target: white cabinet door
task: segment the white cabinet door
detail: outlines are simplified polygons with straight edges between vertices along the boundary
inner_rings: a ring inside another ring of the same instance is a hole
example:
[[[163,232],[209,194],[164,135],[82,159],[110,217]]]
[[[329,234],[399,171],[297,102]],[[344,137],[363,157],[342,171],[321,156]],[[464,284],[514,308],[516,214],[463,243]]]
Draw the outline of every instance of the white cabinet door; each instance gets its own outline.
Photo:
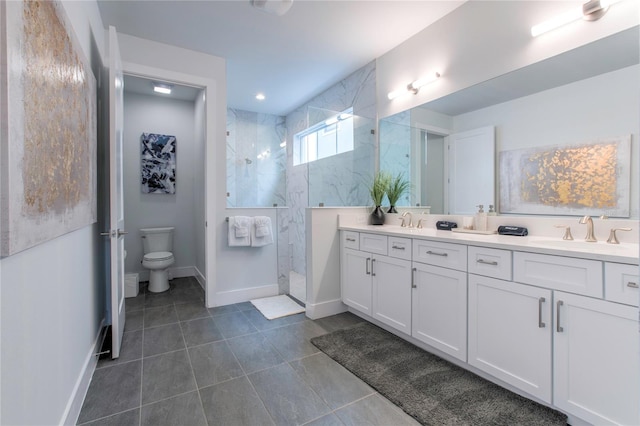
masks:
[[[468,363],[546,402],[551,403],[551,366],[552,354],[551,350],[552,336],[551,329],[552,303],[550,290],[469,274],[469,307],[468,330],[469,336]]]
[[[351,249],[345,248],[342,256],[341,277],[342,301],[347,305],[367,315],[371,315],[372,292],[371,285],[371,263],[372,257],[369,253]]]
[[[640,424],[639,404],[640,398],[640,358],[637,308],[562,292],[555,292],[555,313],[556,328],[554,334],[554,405],[592,424],[615,424],[636,425]]]
[[[411,334],[411,261],[385,256],[375,255],[372,260],[371,270],[372,278],[373,303],[372,316],[376,319],[406,334]]]
[[[413,263],[413,270],[412,321],[411,335],[415,338],[463,361],[467,360],[467,273],[419,263]]]

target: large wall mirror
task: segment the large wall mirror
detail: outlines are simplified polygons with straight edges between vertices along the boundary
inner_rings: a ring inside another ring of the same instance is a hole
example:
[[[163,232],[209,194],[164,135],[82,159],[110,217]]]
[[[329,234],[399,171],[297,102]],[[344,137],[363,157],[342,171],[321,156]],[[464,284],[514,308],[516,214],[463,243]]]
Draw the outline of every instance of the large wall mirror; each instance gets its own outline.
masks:
[[[396,173],[401,171],[411,180],[412,190],[403,201],[403,205],[430,205],[432,213],[457,214],[470,214],[476,205],[494,203],[499,211],[501,198],[500,157],[502,152],[554,146],[559,147],[595,143],[613,138],[625,138],[630,142],[629,169],[621,197],[629,204],[626,214],[596,208],[591,211],[578,211],[574,214],[608,214],[612,216],[638,218],[639,169],[638,148],[640,105],[640,32],[637,26],[417,107],[379,120],[380,169]],[[457,156],[451,154],[451,142],[462,134],[463,138],[483,130],[494,138],[481,148],[471,149],[462,145]],[[533,208],[532,215],[541,213]]]

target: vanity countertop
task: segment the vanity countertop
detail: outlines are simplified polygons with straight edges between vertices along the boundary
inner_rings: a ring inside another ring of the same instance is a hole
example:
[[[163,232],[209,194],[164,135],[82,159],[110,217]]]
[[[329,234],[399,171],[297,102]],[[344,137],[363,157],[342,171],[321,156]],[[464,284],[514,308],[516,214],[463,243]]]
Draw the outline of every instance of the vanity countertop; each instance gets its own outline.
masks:
[[[639,244],[630,243],[610,244],[605,241],[589,242],[578,239],[569,241],[559,238],[535,236],[512,236],[493,234],[487,235],[441,230],[430,228],[410,228],[393,225],[376,226],[372,225],[353,225],[339,226],[339,230],[346,230],[409,238],[414,238],[451,243],[458,243],[467,245],[510,250],[580,258],[637,265],[639,264]]]

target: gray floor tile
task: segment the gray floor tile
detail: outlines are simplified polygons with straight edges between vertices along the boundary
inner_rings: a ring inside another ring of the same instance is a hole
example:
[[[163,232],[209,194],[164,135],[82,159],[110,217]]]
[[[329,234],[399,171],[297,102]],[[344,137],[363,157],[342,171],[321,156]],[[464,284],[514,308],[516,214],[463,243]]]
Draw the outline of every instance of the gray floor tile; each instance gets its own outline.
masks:
[[[134,298],[125,298],[125,311],[126,313],[143,310],[145,306],[145,293],[140,293]]]
[[[164,292],[158,293],[149,292],[145,294],[145,298],[144,305],[145,308],[149,308],[165,306],[173,304],[173,299],[169,290]]]
[[[419,423],[412,418],[386,399],[378,394],[374,394],[346,407],[336,411],[335,413],[345,425],[377,425],[381,426],[394,425],[400,426],[403,425],[419,425]]]
[[[207,420],[210,425],[246,426],[263,425],[273,425],[274,423],[254,389],[245,376],[239,378],[216,385],[201,389],[200,393]]]
[[[144,327],[145,329],[178,322],[178,318],[173,304],[165,306],[152,308],[146,308],[144,312]]]
[[[209,317],[210,316],[209,312],[202,302],[192,302],[186,303],[176,304],[175,307],[179,321],[186,321],[196,319]]]
[[[269,320],[265,317],[256,309],[250,309],[242,311],[242,312],[259,331],[265,331],[301,322],[307,321],[304,313],[297,314]]]
[[[110,416],[97,420],[87,423],[82,423],[83,426],[138,426],[140,423],[140,409],[136,408],[125,412]]]
[[[173,426],[177,425],[194,426],[207,426],[207,423],[198,392],[191,392],[186,394],[181,395],[167,399],[148,405],[142,406],[141,426]]]
[[[84,401],[79,418],[78,423],[86,422],[126,411],[140,406],[140,392],[142,361],[135,361],[106,368],[96,369],[93,374],[92,381]]]
[[[238,308],[234,305],[226,305],[224,306],[219,306],[211,308],[207,308],[212,317],[213,316],[222,315],[234,312],[239,312]]]
[[[281,425],[293,425],[301,424],[328,414],[331,410],[300,378],[288,364],[282,364],[277,366],[251,374],[249,378],[276,424]]]
[[[131,311],[133,312],[126,311],[126,315],[124,331],[125,332],[140,330],[143,328],[143,324],[144,310]]]
[[[336,415],[332,414],[328,414],[320,418],[305,424],[305,426],[345,426]]]
[[[142,388],[142,404],[145,404],[157,401],[197,389],[186,350],[181,350],[143,359],[143,365]]]
[[[104,358],[99,360],[96,368],[102,368],[111,366],[122,363],[140,359],[142,358],[142,349],[143,333],[142,329],[137,331],[123,333],[119,358],[115,359],[111,359],[110,357]]]
[[[232,305],[234,306],[239,310],[241,311],[255,309],[254,305],[250,302],[242,302]]]
[[[350,327],[364,321],[365,320],[349,312],[345,312],[343,313],[319,319],[314,322],[319,325],[329,332]]]
[[[234,378],[244,375],[243,370],[225,341],[220,341],[204,345],[189,348],[189,354],[194,374],[197,382],[198,388],[209,386]]]
[[[188,321],[180,323],[186,343],[188,347],[212,342],[222,340],[223,336],[214,323],[212,318],[205,318]]]
[[[204,292],[200,289],[193,287],[184,287],[172,291],[171,295],[173,302],[177,304],[182,303],[204,303]]]
[[[324,329],[309,320],[302,322],[262,332],[262,334],[268,338],[270,342],[282,356],[287,361],[298,359],[318,352],[320,351],[308,341],[312,338],[327,333]]]
[[[254,334],[238,337],[227,341],[231,349],[240,363],[246,374],[248,374],[283,363],[284,360],[277,350],[270,344],[268,339],[262,333],[254,333]]]
[[[257,332],[256,329],[242,312],[235,312],[213,317],[214,322],[224,337],[228,339],[231,338]]]
[[[171,351],[173,351],[185,348],[185,344],[180,326],[178,323],[161,326],[144,330],[143,349],[143,357],[152,356]]]
[[[296,372],[333,410],[375,393],[375,391],[365,383],[350,372],[323,353],[319,353],[290,363]]]

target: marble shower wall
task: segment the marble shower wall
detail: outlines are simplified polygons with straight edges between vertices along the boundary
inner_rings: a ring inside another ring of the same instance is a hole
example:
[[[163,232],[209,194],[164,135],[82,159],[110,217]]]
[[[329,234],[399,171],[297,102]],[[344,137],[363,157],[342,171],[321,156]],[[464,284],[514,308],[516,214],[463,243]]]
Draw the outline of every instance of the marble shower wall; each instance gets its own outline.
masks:
[[[306,271],[305,209],[310,206],[317,206],[321,201],[326,206],[361,206],[370,204],[368,193],[365,182],[371,178],[374,172],[376,155],[376,136],[370,132],[376,128],[375,60],[287,115],[286,119],[287,135],[287,201],[290,215],[289,237],[292,271],[305,275]],[[338,112],[343,111],[353,106],[354,122],[354,150],[306,164],[293,166],[293,136],[306,129],[310,124],[308,116],[320,109]]]
[[[282,206],[286,205],[286,148],[279,147],[286,137],[285,117],[245,111],[234,109],[227,109],[227,186],[227,207],[271,207],[275,204]]]
[[[405,111],[383,120],[379,121],[379,141],[380,163],[380,170],[385,171],[395,176],[399,173],[403,173],[406,179],[411,179],[411,164],[410,160],[411,154],[411,118],[410,111]],[[398,206],[406,206],[410,205],[410,198],[407,194],[398,201]]]

